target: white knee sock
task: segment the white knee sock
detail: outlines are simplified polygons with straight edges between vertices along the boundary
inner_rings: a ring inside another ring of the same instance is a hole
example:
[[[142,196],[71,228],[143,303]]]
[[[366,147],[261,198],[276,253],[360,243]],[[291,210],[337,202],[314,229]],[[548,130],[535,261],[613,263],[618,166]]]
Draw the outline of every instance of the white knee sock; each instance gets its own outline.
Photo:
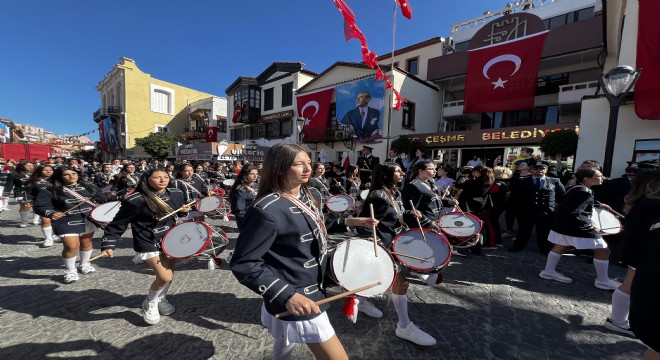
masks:
[[[609,260],[605,260],[593,259],[593,264],[595,268],[598,280],[605,282],[609,281],[608,270],[609,264]]]
[[[19,212],[20,217],[21,219],[21,223],[27,223],[28,221],[29,216],[29,212]]]
[[[296,344],[294,343],[285,344],[284,338],[276,338],[275,341],[273,351],[273,360],[286,360],[290,359],[291,352],[292,352]]]
[[[63,259],[66,270],[71,271],[76,271],[75,265],[76,261],[76,257],[71,257],[73,258],[65,258]]]
[[[41,217],[37,214],[35,213],[33,214],[33,218],[32,222],[39,222],[40,218]]]
[[[612,307],[611,320],[616,324],[623,324],[627,322],[629,314],[630,304],[630,295],[623,292],[619,289],[616,289],[612,296]]]
[[[161,291],[159,298],[165,298],[167,294],[169,289],[170,289],[172,282],[168,283],[165,286]]]
[[[436,282],[438,278],[439,274],[439,273],[426,274],[416,273],[415,274],[420,280],[425,281],[427,285],[432,286],[436,285]]]
[[[50,227],[42,227],[42,231],[44,235],[45,238],[48,239],[53,237],[53,231],[52,227],[48,226]]]
[[[162,291],[162,289],[160,290],[151,290],[150,288],[149,293],[147,299],[149,301],[153,301],[157,299]]]
[[[94,250],[90,250],[88,251],[79,251],[80,259],[81,264],[88,262],[88,261],[91,257],[92,251]]]
[[[552,251],[550,251],[547,256],[546,266],[545,268],[545,272],[550,273],[555,273],[556,271],[556,266],[561,258],[562,255]]]
[[[407,295],[400,295],[392,293],[391,298],[399,319],[398,325],[403,328],[407,327],[410,323],[410,320],[408,316],[408,306],[407,299],[408,301]]]

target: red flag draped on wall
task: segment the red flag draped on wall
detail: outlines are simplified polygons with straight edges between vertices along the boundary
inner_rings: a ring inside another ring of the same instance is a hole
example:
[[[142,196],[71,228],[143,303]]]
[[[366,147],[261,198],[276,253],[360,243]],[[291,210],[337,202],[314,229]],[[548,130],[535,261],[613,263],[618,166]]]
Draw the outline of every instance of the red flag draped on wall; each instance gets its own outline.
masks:
[[[334,88],[320,91],[314,93],[297,96],[297,103],[298,117],[305,119],[305,124],[303,130],[305,139],[321,139],[325,137],[326,130],[329,125],[329,112]]]
[[[218,131],[218,127],[210,127],[210,126],[206,128],[206,141],[207,143],[212,142],[217,142],[218,140],[218,135],[217,137]]]
[[[503,43],[496,44],[469,51],[465,93],[464,114],[472,113],[506,111],[533,108],[535,92],[537,85],[538,70],[543,46],[547,32],[541,32]]]
[[[660,80],[660,23],[657,19],[657,16],[660,12],[660,2],[657,0],[639,0],[639,15],[637,49],[637,68],[642,70],[634,89],[634,96],[635,112],[639,118],[651,120],[660,120]]]

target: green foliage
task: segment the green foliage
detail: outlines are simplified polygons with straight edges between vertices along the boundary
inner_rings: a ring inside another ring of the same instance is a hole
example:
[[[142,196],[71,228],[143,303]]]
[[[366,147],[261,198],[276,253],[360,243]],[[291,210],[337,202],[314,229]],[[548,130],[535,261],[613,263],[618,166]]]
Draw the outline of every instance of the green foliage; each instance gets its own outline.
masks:
[[[172,146],[176,144],[178,140],[178,136],[167,132],[155,132],[157,133],[152,133],[145,137],[136,139],[135,141],[137,145],[143,147],[145,151],[155,159],[161,160],[170,156]]]
[[[574,156],[577,150],[578,139],[578,135],[573,129],[564,129],[547,133],[542,140],[540,144],[540,149],[545,153],[553,157],[559,156],[564,157]]]
[[[70,155],[74,158],[84,159],[86,161],[91,162],[96,160],[95,157],[95,151],[96,150],[93,149],[89,150],[82,150],[74,152]]]
[[[415,142],[410,138],[399,137],[391,142],[390,147],[395,150],[400,154],[409,154],[413,152],[416,146],[419,146],[419,142]]]

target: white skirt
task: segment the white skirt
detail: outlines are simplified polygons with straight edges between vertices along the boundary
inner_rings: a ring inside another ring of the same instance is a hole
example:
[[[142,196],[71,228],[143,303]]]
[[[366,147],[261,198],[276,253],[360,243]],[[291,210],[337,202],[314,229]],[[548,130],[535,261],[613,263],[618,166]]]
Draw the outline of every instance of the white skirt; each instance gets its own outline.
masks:
[[[597,238],[590,238],[576,237],[560,234],[556,232],[551,230],[548,237],[548,241],[555,244],[565,246],[572,246],[578,249],[591,249],[608,248],[607,244],[599,234]]]
[[[270,334],[276,339],[283,339],[286,346],[292,343],[321,343],[326,341],[336,334],[330,322],[326,312],[324,312],[315,318],[310,320],[292,321],[285,321],[276,318],[268,312],[262,303],[261,314],[261,321],[263,326],[267,328]]]
[[[150,252],[137,252],[132,260],[135,264],[139,264],[145,261],[154,257],[160,256],[161,252],[157,251],[154,251]]]

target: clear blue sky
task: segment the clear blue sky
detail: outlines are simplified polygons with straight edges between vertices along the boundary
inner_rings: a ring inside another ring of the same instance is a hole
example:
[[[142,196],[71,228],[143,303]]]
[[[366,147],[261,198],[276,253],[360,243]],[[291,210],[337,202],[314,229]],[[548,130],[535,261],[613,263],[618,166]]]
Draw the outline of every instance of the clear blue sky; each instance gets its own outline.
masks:
[[[141,70],[159,79],[220,96],[226,96],[224,90],[239,76],[256,76],[274,61],[304,62],[306,69],[319,73],[337,61],[361,61],[358,40],[344,41],[342,17],[331,0],[159,0],[117,0],[108,2],[75,0],[7,0],[0,3],[0,116],[21,123],[39,126],[59,134],[79,134],[95,129],[91,114],[100,107],[100,96],[94,88],[122,57],[134,59]],[[397,11],[396,49],[439,36],[448,37],[451,25],[480,15],[486,10],[497,10],[504,7],[506,0],[409,0],[413,13],[412,21],[405,18]],[[371,49],[380,55],[391,51],[394,0],[345,0],[356,14],[358,25],[366,36]]]

